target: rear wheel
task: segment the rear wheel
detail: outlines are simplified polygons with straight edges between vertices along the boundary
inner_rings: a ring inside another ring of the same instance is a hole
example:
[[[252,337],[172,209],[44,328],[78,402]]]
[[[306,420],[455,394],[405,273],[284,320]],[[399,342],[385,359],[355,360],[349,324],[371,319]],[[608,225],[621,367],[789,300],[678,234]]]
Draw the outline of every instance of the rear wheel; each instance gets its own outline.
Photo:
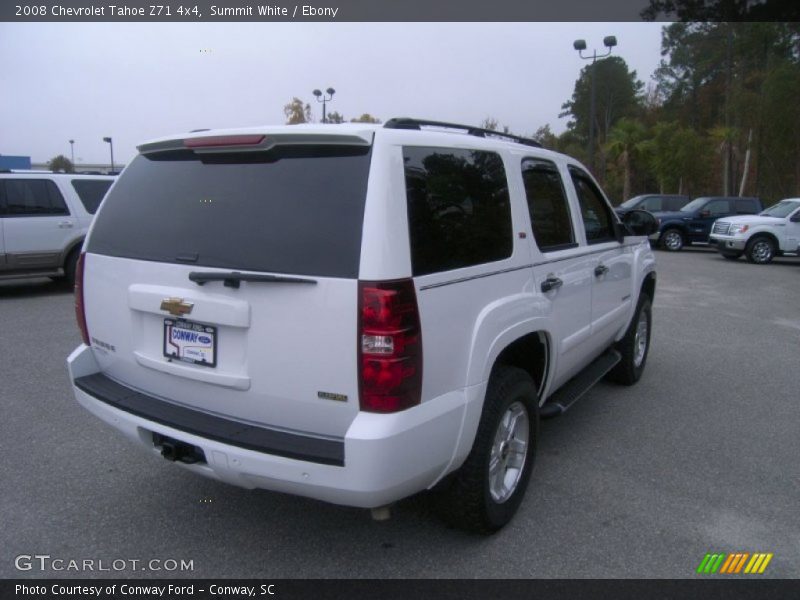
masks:
[[[752,238],[748,243],[745,251],[745,255],[748,261],[755,264],[768,264],[774,257],[776,248],[774,242],[768,237],[762,236]]]
[[[678,251],[682,249],[685,243],[683,234],[680,230],[672,228],[674,229],[669,229],[664,232],[661,237],[661,247],[669,251]]]
[[[79,249],[74,249],[68,256],[65,262],[64,269],[66,282],[71,286],[74,286],[77,263],[79,257],[80,251]]]
[[[523,499],[532,471],[538,438],[538,397],[534,383],[530,376],[522,369],[501,365],[496,367],[489,382],[482,416],[471,452],[460,469],[444,483],[439,492],[439,508],[444,518],[460,528],[485,533],[497,531],[510,521]]]
[[[621,353],[621,360],[608,374],[609,380],[626,385],[632,385],[639,380],[644,370],[649,350],[652,325],[652,308],[650,296],[642,293],[633,319],[623,338],[616,345],[616,349]]]

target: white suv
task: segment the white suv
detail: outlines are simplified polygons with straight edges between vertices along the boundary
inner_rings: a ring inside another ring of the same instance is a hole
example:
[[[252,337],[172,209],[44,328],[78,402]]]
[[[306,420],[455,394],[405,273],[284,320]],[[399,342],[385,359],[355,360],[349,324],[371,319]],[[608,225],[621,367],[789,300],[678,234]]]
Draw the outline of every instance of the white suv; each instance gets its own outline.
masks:
[[[38,172],[10,172],[0,172],[0,279],[27,277],[65,277],[72,283],[81,246],[96,210],[115,178],[108,176],[95,176]]]
[[[465,528],[496,530],[512,517],[523,496],[533,465],[540,416],[559,414],[606,373],[624,384],[634,384],[646,366],[656,265],[646,237],[656,225],[651,214],[633,210],[621,224],[597,184],[578,162],[526,140],[467,127],[409,119],[392,119],[384,125],[309,125],[195,133],[148,142],[120,177],[96,217],[79,264],[75,306],[84,342],[67,359],[76,397],[83,406],[136,442],[192,471],[246,488],[265,488],[358,507],[378,508],[435,485],[443,494],[449,516]]]

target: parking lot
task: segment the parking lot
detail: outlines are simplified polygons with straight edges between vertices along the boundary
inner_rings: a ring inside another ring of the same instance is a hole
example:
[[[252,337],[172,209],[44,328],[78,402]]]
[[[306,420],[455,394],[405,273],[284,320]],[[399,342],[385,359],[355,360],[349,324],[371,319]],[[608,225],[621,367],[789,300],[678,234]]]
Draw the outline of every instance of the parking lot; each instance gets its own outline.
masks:
[[[433,513],[424,494],[398,504],[389,522],[373,522],[367,512],[261,491],[247,491],[195,476],[132,445],[79,406],[69,388],[64,359],[79,342],[70,289],[47,280],[0,281],[0,445],[2,449],[0,510],[5,517],[0,538],[0,577],[82,576],[310,577],[691,577],[706,552],[771,552],[775,555],[763,577],[800,577],[800,385],[800,258],[779,259],[767,267],[729,261],[702,247],[671,254],[659,252],[652,349],[642,381],[631,389],[602,382],[563,416],[543,422],[537,462],[530,488],[516,519],[493,537],[478,537],[447,528]],[[16,571],[13,558],[21,554],[46,554],[67,560],[168,559],[193,561],[192,572],[123,572]]]

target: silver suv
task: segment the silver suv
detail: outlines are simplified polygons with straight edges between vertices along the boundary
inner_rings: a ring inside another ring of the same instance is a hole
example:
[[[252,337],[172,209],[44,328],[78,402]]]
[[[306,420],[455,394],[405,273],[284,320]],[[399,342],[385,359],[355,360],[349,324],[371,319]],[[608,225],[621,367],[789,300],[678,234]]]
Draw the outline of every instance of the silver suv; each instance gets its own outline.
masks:
[[[468,528],[492,532],[510,520],[522,500],[534,464],[539,418],[563,412],[604,374],[627,385],[640,379],[648,355],[656,264],[646,236],[656,227],[651,214],[632,210],[621,224],[596,182],[579,163],[525,139],[458,125],[394,118],[382,126],[357,124],[291,126],[203,132],[169,137],[143,144],[105,201],[90,232],[78,268],[76,311],[84,341],[68,359],[75,395],[83,406],[139,445],[194,472],[240,486],[281,491],[359,507],[378,508],[425,489],[437,488],[450,519]]]

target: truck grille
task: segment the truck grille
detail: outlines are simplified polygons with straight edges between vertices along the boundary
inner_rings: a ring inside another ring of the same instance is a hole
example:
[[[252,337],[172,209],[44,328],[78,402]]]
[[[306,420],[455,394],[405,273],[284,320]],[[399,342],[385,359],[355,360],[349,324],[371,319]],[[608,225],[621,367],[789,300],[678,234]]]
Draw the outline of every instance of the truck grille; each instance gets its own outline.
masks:
[[[712,233],[724,235],[728,234],[731,225],[730,223],[717,221],[713,226]]]

